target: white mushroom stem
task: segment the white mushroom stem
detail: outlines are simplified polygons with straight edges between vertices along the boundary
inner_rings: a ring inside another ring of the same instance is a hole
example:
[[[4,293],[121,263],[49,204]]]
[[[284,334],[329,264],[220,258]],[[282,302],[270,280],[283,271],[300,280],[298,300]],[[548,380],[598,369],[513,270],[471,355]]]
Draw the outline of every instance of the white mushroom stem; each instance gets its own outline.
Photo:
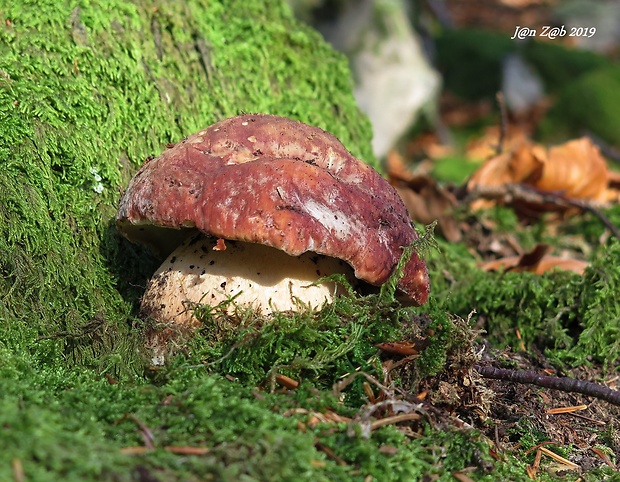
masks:
[[[165,346],[173,336],[165,331],[179,331],[199,325],[191,309],[192,304],[199,303],[214,306],[233,297],[235,304],[251,306],[254,310],[265,315],[275,311],[297,311],[301,308],[318,309],[326,302],[330,303],[342,287],[333,282],[314,283],[322,277],[336,273],[344,274],[351,283],[355,279],[352,268],[341,260],[310,253],[297,257],[290,256],[280,250],[266,246],[250,243],[216,240],[210,237],[195,236],[188,239],[165,260],[149,282],[142,299],[141,316],[159,322],[166,327],[163,332],[154,333],[147,342],[153,350],[155,364],[163,364],[163,355],[167,350]]]

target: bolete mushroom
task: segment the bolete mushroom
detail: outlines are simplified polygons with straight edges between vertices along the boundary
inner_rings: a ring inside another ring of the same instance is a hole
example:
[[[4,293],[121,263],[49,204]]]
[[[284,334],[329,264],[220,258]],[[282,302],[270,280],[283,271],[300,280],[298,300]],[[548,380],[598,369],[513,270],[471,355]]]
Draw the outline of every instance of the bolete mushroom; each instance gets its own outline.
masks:
[[[321,129],[282,117],[257,114],[239,116],[223,120],[185,139],[143,165],[131,181],[121,200],[116,222],[119,231],[129,240],[150,246],[156,254],[167,258],[150,281],[142,300],[141,315],[180,329],[191,329],[198,324],[185,302],[217,303],[235,295],[236,303],[249,303],[264,313],[296,309],[300,303],[316,307],[333,298],[335,284],[314,285],[320,277],[337,272],[378,286],[387,281],[401,257],[402,247],[410,245],[417,237],[406,208],[394,188],[368,165],[352,156],[335,137]],[[414,252],[397,287],[417,305],[425,304],[429,291],[429,280],[425,263]],[[153,345],[165,343],[163,334]]]

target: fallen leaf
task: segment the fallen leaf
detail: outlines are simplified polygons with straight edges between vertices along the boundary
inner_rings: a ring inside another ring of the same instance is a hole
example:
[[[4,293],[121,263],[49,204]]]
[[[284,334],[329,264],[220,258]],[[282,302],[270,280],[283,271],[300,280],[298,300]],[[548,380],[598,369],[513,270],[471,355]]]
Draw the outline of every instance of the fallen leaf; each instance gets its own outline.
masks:
[[[589,138],[580,138],[548,149],[540,145],[525,140],[512,150],[503,152],[487,160],[472,176],[468,182],[467,187],[470,192],[480,187],[494,187],[510,184],[523,184],[543,192],[556,193],[571,199],[586,199],[602,203],[617,199],[620,176],[610,173],[606,161]],[[492,205],[493,201],[480,199],[472,203],[472,208],[477,209]],[[549,210],[552,206],[540,206]]]
[[[388,180],[396,189],[407,208],[412,220],[425,224],[429,224],[436,220],[438,224],[437,231],[443,235],[448,241],[456,242],[461,239],[461,232],[456,221],[451,215],[451,211],[457,204],[456,196],[440,185],[432,178],[425,174],[414,174],[406,167],[402,157],[393,151],[388,157]]]
[[[497,148],[500,138],[500,130],[499,126],[491,126],[486,128],[481,137],[469,141],[466,147],[466,157],[473,162],[483,162],[493,157],[497,156]],[[513,152],[521,146],[531,144],[527,129],[516,126],[511,126],[507,131],[502,142],[502,152]]]
[[[468,183],[468,189],[471,190],[478,186],[499,186],[510,183],[517,183],[526,182],[528,178],[533,177],[542,167],[541,163],[534,154],[535,150],[544,149],[540,146],[529,142],[522,142],[513,149],[505,151],[490,158],[473,174]]]
[[[581,138],[550,148],[546,152],[542,149],[537,149],[533,154],[541,164],[540,177],[532,184],[537,188],[543,191],[554,192],[562,192],[566,197],[580,199],[589,199],[605,203],[607,199],[607,190],[609,175],[606,160],[601,156],[599,148],[593,144],[589,138]]]
[[[500,270],[511,271],[526,271],[533,272],[540,275],[555,268],[574,272],[581,275],[589,265],[589,263],[581,260],[546,255],[549,248],[547,245],[539,244],[530,251],[520,256],[514,256],[506,257],[491,261],[481,264],[481,268],[486,271],[496,271]]]
[[[376,347],[381,350],[387,353],[391,354],[409,356],[418,354],[419,352],[414,343],[402,341],[396,342],[389,342],[377,344]]]

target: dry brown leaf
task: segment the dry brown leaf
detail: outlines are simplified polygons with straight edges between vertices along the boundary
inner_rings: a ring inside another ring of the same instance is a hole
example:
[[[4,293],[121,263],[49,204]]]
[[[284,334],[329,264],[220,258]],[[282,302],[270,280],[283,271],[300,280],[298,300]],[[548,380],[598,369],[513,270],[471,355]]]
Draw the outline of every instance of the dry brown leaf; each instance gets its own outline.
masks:
[[[467,187],[471,191],[479,187],[490,187],[522,183],[544,192],[555,192],[572,199],[587,199],[599,202],[607,202],[618,197],[618,175],[610,175],[606,161],[589,138],[580,138],[548,149],[538,144],[523,142],[513,150],[504,152],[486,161],[471,177]],[[472,204],[473,208],[486,207],[490,201],[480,200]]]
[[[388,180],[396,189],[405,204],[412,219],[421,223],[429,224],[436,220],[438,221],[438,231],[449,241],[455,242],[460,240],[461,233],[455,220],[450,214],[451,209],[457,204],[455,196],[436,182],[432,177],[424,174],[414,174],[407,168],[402,157],[393,151],[388,157],[387,167],[388,171]]]
[[[540,176],[539,172],[542,168],[542,164],[535,155],[534,153],[544,148],[540,146],[527,141],[519,142],[512,150],[505,151],[495,156],[488,159],[471,177],[467,184],[468,191],[472,191],[479,187],[490,187],[501,186],[506,184],[521,183],[527,182],[528,179]],[[471,209],[481,209],[490,207],[494,205],[494,201],[483,199],[479,199],[471,203]]]
[[[608,184],[611,189],[620,190],[620,173],[614,171],[610,171],[609,173],[608,180]]]
[[[408,356],[415,355],[419,353],[415,343],[404,341],[398,341],[396,342],[390,342],[382,343],[374,345],[379,349],[389,354]]]
[[[495,271],[499,270],[512,271],[529,271],[540,275],[555,268],[574,272],[581,275],[590,264],[582,260],[563,258],[555,256],[545,255],[549,247],[543,244],[539,244],[531,251],[520,256],[505,257],[481,264],[481,268],[486,271]]]
[[[468,142],[466,149],[466,157],[475,162],[481,162],[491,158],[497,155],[497,147],[500,137],[500,130],[499,126],[491,126],[486,128],[481,137]],[[531,144],[527,130],[523,127],[513,126],[507,132],[502,143],[502,152],[513,152],[520,146],[526,144]]]
[[[589,138],[580,138],[558,146],[552,147],[545,152],[541,149],[536,151],[533,155],[542,163],[541,176],[533,185],[542,191],[555,192],[562,192],[566,197],[580,199],[589,199],[601,202],[606,201],[606,193],[609,177],[606,160],[601,156],[599,148],[593,144]]]
[[[620,203],[620,173],[612,171],[609,171],[608,182],[608,188],[606,194],[606,201],[609,203]]]
[[[437,219],[438,227],[437,231],[443,235],[448,241],[457,242],[461,239],[461,232],[456,221],[451,215],[451,211],[457,202],[453,194],[442,187],[434,180],[428,176],[422,176],[409,183],[404,183],[392,182],[408,210],[410,217],[415,221],[425,224],[430,224]]]
[[[390,150],[386,157],[385,166],[389,179],[396,179],[400,181],[407,182],[411,181],[415,176],[414,172],[407,164],[403,156],[395,150]]]
[[[537,274],[542,274],[555,268],[567,271],[571,271],[577,274],[583,275],[584,271],[589,265],[589,263],[585,261],[576,259],[567,259],[555,256],[545,256],[540,262],[534,272]]]
[[[443,91],[440,97],[440,106],[441,118],[447,127],[461,127],[480,122],[492,114],[494,107],[493,102],[489,99],[484,99],[477,101],[465,100],[447,91]]]
[[[526,182],[529,178],[538,177],[537,174],[542,168],[542,164],[538,157],[542,155],[541,152],[543,148],[539,145],[528,142],[523,142],[516,146],[513,150],[505,151],[489,159],[473,174],[468,183],[468,189],[472,190],[477,186],[499,186],[510,183],[519,183]]]
[[[426,132],[418,135],[407,142],[402,151],[407,158],[411,159],[413,158],[418,159],[422,158],[435,159],[452,155],[454,150],[453,147],[442,142],[436,132]],[[393,150],[388,155],[388,160],[391,155],[397,151]]]

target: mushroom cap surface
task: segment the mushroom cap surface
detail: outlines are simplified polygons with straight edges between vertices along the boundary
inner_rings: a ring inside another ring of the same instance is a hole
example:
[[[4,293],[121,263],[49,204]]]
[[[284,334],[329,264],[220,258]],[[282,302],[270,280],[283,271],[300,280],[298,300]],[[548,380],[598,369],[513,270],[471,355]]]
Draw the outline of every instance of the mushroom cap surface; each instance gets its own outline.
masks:
[[[406,208],[394,188],[375,170],[350,154],[337,138],[321,129],[279,116],[256,114],[228,118],[190,136],[143,165],[131,181],[121,200],[116,220],[119,231],[131,241],[149,245],[158,255],[167,256],[186,234],[184,228],[196,228],[202,232],[219,238],[263,244],[279,249],[294,257],[308,251],[345,260],[353,267],[356,277],[375,285],[381,285],[389,278],[402,254],[402,247],[410,245],[417,237]],[[429,292],[429,279],[425,263],[414,252],[397,286],[418,305],[425,303]]]

